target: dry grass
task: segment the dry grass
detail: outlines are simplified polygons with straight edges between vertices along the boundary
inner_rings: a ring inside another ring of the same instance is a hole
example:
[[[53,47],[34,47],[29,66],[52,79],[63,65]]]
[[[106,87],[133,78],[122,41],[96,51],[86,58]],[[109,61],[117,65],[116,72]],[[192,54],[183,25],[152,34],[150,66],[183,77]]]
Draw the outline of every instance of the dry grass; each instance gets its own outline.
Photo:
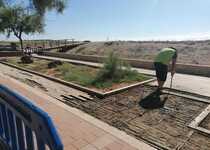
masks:
[[[107,55],[112,51],[118,53],[121,57],[138,59],[153,60],[154,58],[157,54],[159,50],[165,47],[174,47],[178,49],[179,54],[178,58],[178,62],[183,63],[197,64],[210,65],[210,41],[194,41],[172,42],[134,42],[130,41],[130,42],[119,41],[117,42],[94,42],[83,45],[73,49],[67,53],[79,54],[92,55],[98,55],[102,56]]]

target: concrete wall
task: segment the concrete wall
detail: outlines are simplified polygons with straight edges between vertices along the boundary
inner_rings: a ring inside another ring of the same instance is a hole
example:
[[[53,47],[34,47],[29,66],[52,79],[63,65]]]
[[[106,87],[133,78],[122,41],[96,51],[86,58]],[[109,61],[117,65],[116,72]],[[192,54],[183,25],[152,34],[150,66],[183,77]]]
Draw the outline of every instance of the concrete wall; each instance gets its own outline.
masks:
[[[0,51],[16,51],[17,49],[17,44],[12,42],[12,43],[9,44],[11,45],[4,45],[6,44],[0,45]]]
[[[189,74],[194,75],[198,75],[210,77],[210,66],[198,65],[186,64],[182,64],[178,63],[177,66],[176,71],[179,73]],[[71,54],[59,53],[45,52],[41,55],[56,57],[64,58],[68,59],[79,60],[87,61],[101,63],[105,60],[106,57],[91,55],[77,55]],[[126,59],[124,58],[123,60],[127,61],[131,66],[139,68],[150,69],[154,69],[153,62],[153,61],[140,60],[134,59]]]
[[[10,47],[0,47],[0,51],[16,51]]]
[[[0,57],[7,57],[20,56],[22,55],[22,52],[20,51],[0,51]]]

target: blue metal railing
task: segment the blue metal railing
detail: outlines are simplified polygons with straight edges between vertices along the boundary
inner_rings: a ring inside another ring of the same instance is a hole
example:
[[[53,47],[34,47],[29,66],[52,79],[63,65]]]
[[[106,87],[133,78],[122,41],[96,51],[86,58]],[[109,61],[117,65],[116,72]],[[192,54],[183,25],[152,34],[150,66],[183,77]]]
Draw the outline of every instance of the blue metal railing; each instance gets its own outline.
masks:
[[[0,144],[5,146],[8,150],[63,150],[63,145],[53,124],[53,123],[47,113],[46,113],[34,105],[25,98],[6,87],[0,84]]]

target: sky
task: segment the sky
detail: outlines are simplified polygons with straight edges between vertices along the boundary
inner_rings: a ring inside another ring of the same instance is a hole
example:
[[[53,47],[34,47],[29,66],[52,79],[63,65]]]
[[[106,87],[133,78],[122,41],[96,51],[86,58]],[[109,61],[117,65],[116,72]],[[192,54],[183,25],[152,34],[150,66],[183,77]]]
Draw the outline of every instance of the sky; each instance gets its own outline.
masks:
[[[28,40],[31,39],[68,39],[97,41],[116,40],[195,40],[210,39],[210,0],[69,0],[67,8],[62,14],[57,14],[54,12],[47,13],[45,17],[45,33],[27,36],[24,35],[24,39]],[[6,36],[0,35],[0,40],[6,40]],[[13,36],[9,39],[15,39]]]

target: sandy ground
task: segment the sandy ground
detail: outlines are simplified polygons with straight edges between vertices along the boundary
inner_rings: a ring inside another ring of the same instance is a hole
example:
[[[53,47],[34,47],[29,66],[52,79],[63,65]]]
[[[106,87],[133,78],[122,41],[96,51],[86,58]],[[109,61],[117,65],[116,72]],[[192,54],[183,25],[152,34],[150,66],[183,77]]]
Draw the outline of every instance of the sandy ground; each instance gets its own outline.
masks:
[[[178,62],[182,63],[199,64],[206,65],[210,65],[210,41],[194,41],[172,42],[131,42],[133,41],[127,42],[120,41],[116,42],[94,42],[83,45],[80,46],[68,51],[67,53],[77,54],[96,55],[101,55],[101,56],[106,55],[111,52],[109,51],[114,51],[117,53],[122,57],[129,58],[142,59],[149,60],[153,60],[156,55],[159,51],[161,49],[165,47],[174,47],[178,49],[179,54],[178,58]]]

